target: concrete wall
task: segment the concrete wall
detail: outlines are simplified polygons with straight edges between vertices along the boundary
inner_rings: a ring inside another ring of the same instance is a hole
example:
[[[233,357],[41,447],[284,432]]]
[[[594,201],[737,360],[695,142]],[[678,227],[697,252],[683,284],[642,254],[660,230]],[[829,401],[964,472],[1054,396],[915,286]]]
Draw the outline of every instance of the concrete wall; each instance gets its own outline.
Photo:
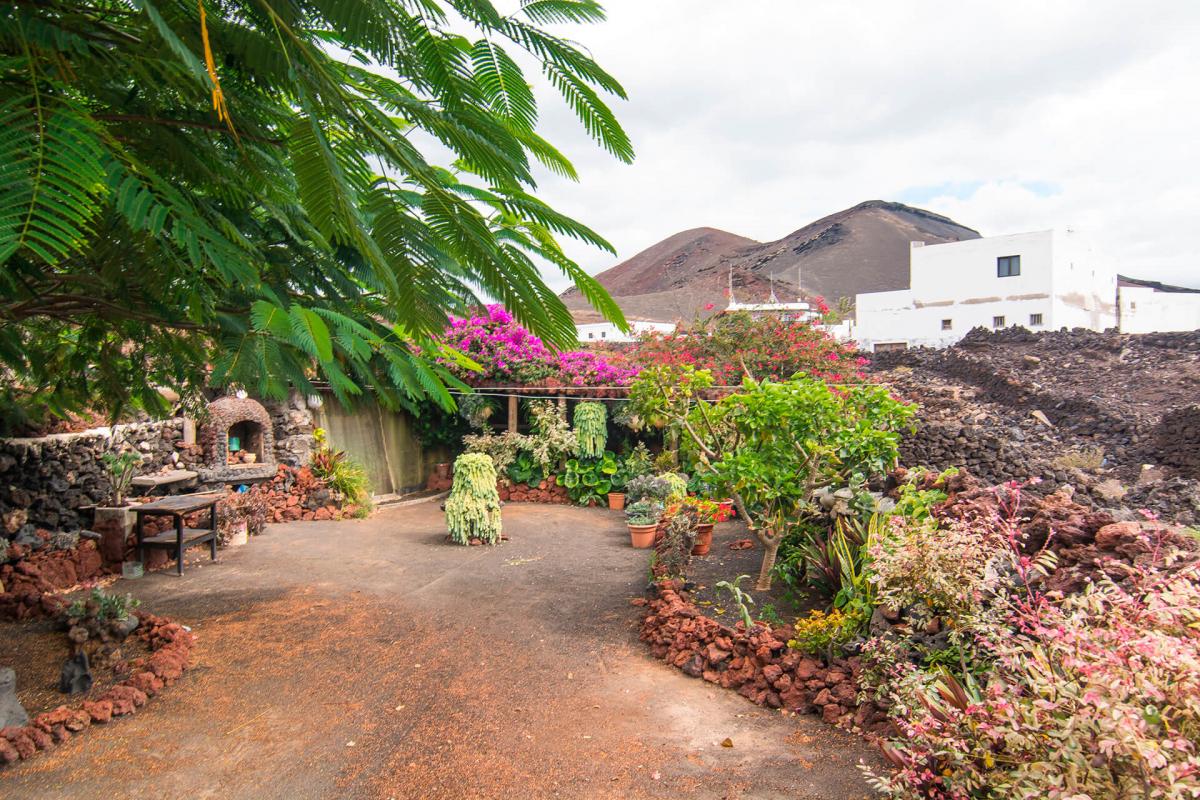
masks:
[[[363,466],[367,473],[372,493],[376,495],[401,494],[423,488],[435,462],[448,460],[447,454],[436,450],[426,451],[414,433],[411,417],[406,413],[385,410],[368,398],[349,410],[345,409],[329,391],[322,391],[323,403],[316,411],[317,422],[326,432],[330,446],[346,451],[351,458]]]
[[[1122,333],[1144,333],[1200,330],[1200,294],[1161,292],[1148,287],[1122,286],[1120,290],[1120,328]]]

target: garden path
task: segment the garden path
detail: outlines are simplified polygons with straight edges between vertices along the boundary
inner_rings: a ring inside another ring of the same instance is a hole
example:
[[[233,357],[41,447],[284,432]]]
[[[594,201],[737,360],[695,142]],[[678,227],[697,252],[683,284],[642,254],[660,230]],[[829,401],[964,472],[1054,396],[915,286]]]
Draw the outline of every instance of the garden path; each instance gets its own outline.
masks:
[[[645,588],[647,553],[630,549],[621,517],[615,512],[554,506],[508,505],[503,515],[510,541],[497,548],[449,547],[436,502],[380,511],[367,520],[276,525],[241,549],[224,551],[217,565],[196,558],[182,579],[162,572],[112,587],[141,597],[146,608],[191,626],[199,637],[191,672],[133,717],[98,727],[0,775],[0,794],[7,798],[422,798],[851,798],[869,795],[855,765],[861,758],[878,764],[869,746],[810,717],[784,717],[655,661],[637,640],[638,610],[628,603]]]

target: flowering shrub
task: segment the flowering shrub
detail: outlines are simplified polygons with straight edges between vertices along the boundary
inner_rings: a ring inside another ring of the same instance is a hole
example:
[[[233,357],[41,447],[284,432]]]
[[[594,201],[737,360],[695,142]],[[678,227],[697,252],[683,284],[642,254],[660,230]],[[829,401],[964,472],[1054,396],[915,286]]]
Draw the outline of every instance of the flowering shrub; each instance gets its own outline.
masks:
[[[464,354],[484,367],[488,379],[521,383],[533,383],[552,375],[552,355],[539,338],[533,335],[515,321],[514,317],[500,305],[490,305],[480,314],[467,318],[452,318],[442,337],[443,342]],[[480,374],[448,360],[443,361],[457,377],[468,380],[481,378]]]
[[[1147,558],[1124,567],[1119,585],[1102,573],[1079,594],[1043,593],[1038,588],[1057,563],[1046,547],[1031,554],[1019,524],[1020,485],[1010,484],[996,490],[1001,506],[992,516],[980,515],[938,527],[936,518],[897,521],[870,553],[880,600],[907,614],[908,639],[899,625],[863,646],[861,684],[868,695],[884,701],[902,737],[883,746],[898,771],[871,780],[887,796],[899,798],[1054,798],[1059,800],[1198,797],[1200,790],[1200,566],[1193,553],[1174,548],[1166,530],[1143,532]],[[949,628],[955,659],[917,646],[913,623],[938,617]]]
[[[744,312],[713,317],[668,333],[644,332],[629,353],[629,359],[640,366],[687,366],[710,371],[716,385],[739,385],[747,369],[755,379],[784,380],[796,374],[804,374],[834,383],[850,383],[862,381],[866,376],[862,369],[869,363],[857,353],[852,343],[840,343],[824,331],[808,322],[793,322],[770,316],[755,318]]]
[[[573,386],[622,386],[627,385],[638,375],[638,367],[620,363],[613,355],[604,356],[590,351],[570,351],[557,354],[557,371],[564,383]]]
[[[941,528],[935,520],[916,521],[894,515],[885,528],[886,533],[873,543],[869,552],[877,603],[899,610],[909,607],[924,609],[931,615],[945,615],[951,619],[960,621],[980,612],[990,578],[990,569],[1001,550],[1001,543],[993,532],[957,523]]]
[[[571,386],[618,386],[628,384],[637,374],[637,368],[621,363],[618,359],[587,351],[551,352],[543,342],[516,322],[512,315],[500,305],[491,305],[469,318],[452,318],[442,337],[443,343],[466,355],[482,367],[482,372],[471,370],[446,357],[440,361],[458,377],[472,383],[495,382],[525,385],[556,382]]]

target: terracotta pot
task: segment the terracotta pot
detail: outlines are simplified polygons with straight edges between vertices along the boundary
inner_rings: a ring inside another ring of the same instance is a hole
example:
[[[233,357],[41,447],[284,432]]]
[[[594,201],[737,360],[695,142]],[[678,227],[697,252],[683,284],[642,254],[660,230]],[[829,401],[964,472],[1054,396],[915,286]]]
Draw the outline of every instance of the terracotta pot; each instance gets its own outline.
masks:
[[[724,511],[724,515],[727,519],[731,519],[734,515],[734,503],[732,499],[722,501],[718,504]]]
[[[625,506],[625,494],[618,492],[610,492],[608,495],[608,504],[610,509],[618,511],[623,510]]]
[[[654,543],[658,525],[628,525],[631,539],[631,544],[633,548],[641,549],[650,548]]]
[[[695,541],[691,553],[696,556],[703,556],[709,553],[712,541],[714,525],[710,523],[698,525]]]
[[[443,462],[434,464],[434,472],[437,477],[444,479],[451,477],[451,463],[447,462]]]

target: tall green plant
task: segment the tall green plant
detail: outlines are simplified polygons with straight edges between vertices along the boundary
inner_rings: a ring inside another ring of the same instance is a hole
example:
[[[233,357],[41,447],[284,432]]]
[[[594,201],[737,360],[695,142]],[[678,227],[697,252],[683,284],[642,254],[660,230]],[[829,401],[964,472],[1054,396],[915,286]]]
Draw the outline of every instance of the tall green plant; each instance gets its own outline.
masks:
[[[119,507],[124,505],[125,498],[136,472],[138,466],[142,460],[141,455],[134,451],[106,452],[101,454],[101,459],[108,474],[110,486],[110,501],[114,507]]]
[[[391,407],[427,397],[452,408],[434,336],[444,328],[447,310],[463,310],[480,293],[497,299],[533,332],[554,345],[574,345],[575,331],[569,311],[540,276],[544,264],[563,272],[606,317],[624,325],[621,312],[602,287],[563,252],[561,236],[613,252],[602,236],[533,196],[535,162],[564,178],[578,179],[571,162],[538,132],[539,106],[523,63],[538,69],[598,144],[622,162],[633,159],[632,145],[603,98],[626,96],[620,83],[566,36],[571,27],[605,19],[596,0],[537,0],[503,13],[488,0],[55,0],[0,4],[0,364],[10,377],[0,395],[9,412],[62,413],[81,408],[167,407],[158,386],[195,396],[206,380],[249,387],[264,397],[283,397],[290,384],[310,393],[314,377],[326,381],[345,403],[369,386]],[[431,159],[447,151],[445,168]]]
[[[479,453],[466,453],[459,456],[454,463],[454,475],[451,491],[445,505],[447,524],[451,539],[458,544],[468,545],[473,538],[488,544],[497,544],[500,540],[502,529],[500,502],[496,484],[497,476],[495,468],[490,457]]]
[[[710,372],[684,367],[645,370],[632,388],[632,398],[649,415],[656,415],[678,426],[696,450],[696,465],[730,490],[740,514],[749,519],[764,552],[756,589],[770,589],[773,567],[780,542],[789,527],[815,511],[811,495],[818,486],[859,482],[865,477],[883,473],[896,462],[901,434],[916,408],[893,399],[884,386],[860,385],[833,389],[820,380],[801,375],[784,382],[744,380],[740,390],[715,401],[706,399],[706,390],[713,385]]]
[[[604,454],[607,441],[607,412],[603,403],[586,401],[576,405],[574,416],[574,427],[577,438],[576,454],[581,458],[598,458]]]

